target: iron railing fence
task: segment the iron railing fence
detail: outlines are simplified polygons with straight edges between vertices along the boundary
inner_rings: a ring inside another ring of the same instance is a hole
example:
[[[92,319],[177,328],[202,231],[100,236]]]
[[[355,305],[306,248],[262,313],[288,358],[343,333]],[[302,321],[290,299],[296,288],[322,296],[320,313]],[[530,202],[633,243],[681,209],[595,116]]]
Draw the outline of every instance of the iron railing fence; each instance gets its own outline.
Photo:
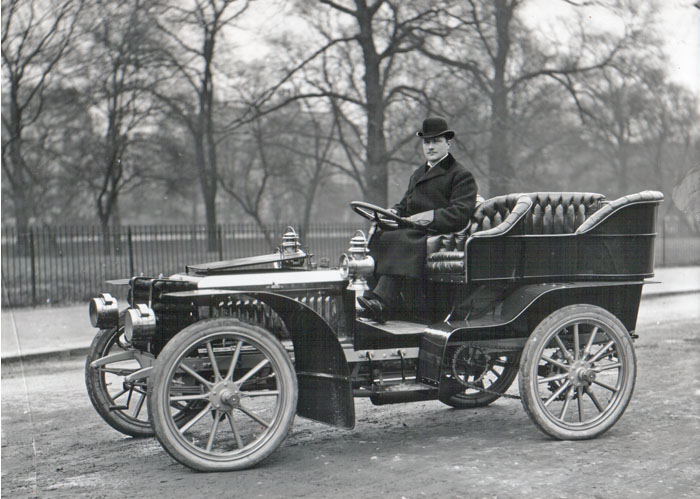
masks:
[[[209,236],[206,226],[194,225],[142,226],[125,226],[110,230],[108,234],[103,234],[101,228],[90,226],[68,226],[33,228],[27,233],[20,234],[12,227],[2,228],[2,306],[16,307],[49,304],[84,302],[101,292],[109,292],[118,298],[125,298],[124,288],[105,284],[105,280],[126,278],[136,275],[157,276],[183,272],[186,265],[271,253],[281,245],[282,237],[288,225],[269,225],[262,230],[256,224],[218,224],[214,237],[216,249],[208,252]],[[336,266],[340,255],[347,251],[350,239],[358,228],[366,229],[365,224],[329,224],[312,224],[305,228],[293,225],[300,237],[302,248],[311,253],[316,264]]]
[[[2,277],[2,306],[12,307],[84,302],[101,292],[109,292],[123,300],[126,289],[105,284],[106,280],[123,278],[141,274],[149,276],[168,275],[183,271],[186,265],[270,253],[279,246],[287,225],[267,225],[264,231],[254,224],[224,224],[218,226],[215,235],[216,251],[208,251],[208,233],[206,227],[201,225],[125,226],[115,229],[105,236],[99,227],[85,226],[68,226],[33,228],[28,233],[20,234],[12,227],[3,228],[1,245]],[[325,259],[330,266],[336,266],[340,255],[347,251],[350,239],[358,228],[367,229],[366,224],[358,223],[336,224],[311,224],[306,229],[294,224],[304,249],[314,254],[314,262],[322,264]],[[677,220],[660,220],[655,253],[656,266],[700,265],[700,236],[689,234],[677,225]]]

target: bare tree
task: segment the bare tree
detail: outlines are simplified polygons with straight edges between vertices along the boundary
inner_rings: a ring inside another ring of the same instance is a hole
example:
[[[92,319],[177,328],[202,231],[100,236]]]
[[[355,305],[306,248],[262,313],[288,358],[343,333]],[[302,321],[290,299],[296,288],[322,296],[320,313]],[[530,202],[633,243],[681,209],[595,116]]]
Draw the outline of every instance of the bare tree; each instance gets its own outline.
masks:
[[[518,18],[516,13],[525,0],[470,0],[449,2],[441,9],[439,19],[432,25],[419,27],[414,34],[421,40],[420,49],[424,54],[439,63],[460,72],[487,99],[489,110],[487,159],[488,163],[491,195],[517,190],[517,166],[513,161],[513,99],[517,92],[539,79],[548,78],[565,83],[574,75],[582,74],[609,65],[631,33],[626,33],[613,40],[610,36],[592,36],[581,30],[578,43],[573,43],[567,52],[547,51],[539,46],[528,30]],[[598,47],[605,48],[596,53]]]
[[[608,165],[611,171],[611,179],[616,192],[621,192],[630,187],[631,170],[634,158],[638,152],[637,147],[643,141],[645,114],[645,107],[651,104],[652,96],[642,83],[634,77],[630,78],[623,77],[620,73],[611,69],[600,73],[602,77],[594,78],[587,87],[585,96],[578,91],[579,107],[590,138],[591,145],[599,152],[604,164]]]
[[[200,192],[197,173],[191,166],[194,162],[194,156],[189,139],[189,134],[177,121],[170,120],[166,114],[158,123],[157,129],[153,129],[140,143],[145,146],[140,159],[149,162],[149,168],[142,173],[144,195],[152,195],[162,189],[163,196],[175,202],[160,206],[173,216],[171,220],[182,220],[184,215],[191,219],[191,224],[196,225],[201,220],[198,216],[199,200],[198,192]]]
[[[263,233],[269,247],[274,247],[273,236],[265,222],[265,210],[273,178],[280,176],[282,170],[286,168],[287,159],[281,150],[270,146],[275,140],[276,135],[280,130],[280,123],[270,118],[268,122],[262,119],[257,120],[250,126],[241,130],[236,134],[229,135],[222,143],[223,168],[218,180],[225,193],[233,199],[246,215],[256,223]]]
[[[309,101],[299,101],[270,115],[266,122],[274,121],[273,134],[264,146],[281,157],[284,162],[284,167],[279,169],[275,181],[280,184],[280,193],[275,195],[274,205],[281,211],[285,211],[284,216],[289,217],[288,210],[282,210],[282,203],[287,207],[293,207],[295,212],[299,213],[303,232],[308,226],[314,214],[315,202],[320,189],[342,168],[342,161],[338,158],[342,153],[338,143],[336,125],[332,114],[314,109]]]
[[[156,21],[168,44],[164,64],[172,70],[173,79],[168,83],[168,87],[158,91],[157,95],[169,108],[172,116],[178,119],[190,133],[193,144],[195,163],[205,208],[206,222],[208,229],[208,251],[217,251],[216,228],[217,222],[216,205],[218,173],[217,143],[220,139],[216,121],[216,85],[218,69],[216,63],[217,48],[225,30],[247,9],[249,2],[245,0],[197,0],[187,6],[175,1],[161,3],[161,12]]]
[[[272,237],[267,224],[272,218],[276,222],[300,222],[302,234],[308,227],[313,213],[314,202],[321,186],[334,174],[337,161],[332,157],[339,152],[331,117],[326,113],[314,112],[307,101],[297,101],[272,113],[259,117],[225,138],[220,144],[220,186],[224,192],[246,216],[251,218],[268,237]]]
[[[668,194],[675,192],[692,170],[700,166],[700,116],[698,99],[685,88],[666,81],[663,77],[661,81],[653,82],[650,88],[654,98],[647,112],[646,122],[647,134],[644,144],[646,150],[645,157],[649,158],[652,167],[654,184],[659,189]],[[674,210],[685,211],[681,219],[688,221],[688,227],[694,229],[697,234],[700,230],[700,200],[696,191],[694,201],[690,198],[685,204],[676,202],[677,196],[673,197],[674,203],[664,203],[663,211],[667,213]]]
[[[95,142],[85,161],[71,165],[78,177],[87,185],[93,196],[96,212],[103,232],[106,252],[110,251],[110,225],[118,231],[121,222],[119,206],[120,194],[137,180],[147,167],[128,152],[138,138],[138,131],[150,117],[153,107],[150,90],[157,82],[155,56],[158,47],[154,40],[148,13],[148,3],[141,0],[123,0],[119,2],[98,3],[94,5],[96,22],[91,21],[86,28],[90,35],[90,43],[81,45],[83,69],[87,82],[85,94],[95,118]],[[95,165],[99,165],[98,174],[94,175]]]
[[[387,129],[392,110],[418,105],[425,97],[421,87],[422,81],[415,85],[403,77],[410,64],[410,54],[416,50],[416,42],[410,35],[414,27],[424,22],[436,13],[431,2],[404,2],[388,0],[360,0],[346,1],[320,0],[325,9],[308,2],[297,2],[301,15],[311,23],[317,38],[303,56],[290,50],[289,55],[295,64],[282,70],[283,76],[278,83],[259,95],[251,109],[258,114],[271,112],[296,100],[305,99],[317,102],[317,109],[334,116],[338,139],[345,152],[343,172],[356,180],[368,200],[379,205],[387,205],[388,165],[397,147],[387,143]],[[405,139],[404,131],[397,143]],[[288,93],[280,95],[283,89]]]
[[[38,165],[27,160],[27,142],[32,140],[32,126],[43,111],[46,91],[59,64],[71,48],[77,23],[83,4],[82,0],[2,0],[2,61],[3,65],[2,148],[2,170],[5,181],[9,183],[17,229],[20,234],[26,233],[33,215],[32,200],[35,192],[34,185],[40,185],[45,172],[39,171]],[[27,246],[20,239],[20,251]]]
[[[660,42],[656,42],[651,31],[647,35],[646,46],[638,46],[621,52],[612,65],[584,76],[567,81],[567,87],[575,99],[576,109],[581,120],[584,137],[597,156],[595,160],[608,175],[606,183],[615,193],[622,194],[632,189],[650,187],[669,192],[693,165],[697,157],[696,144],[698,136],[697,100],[679,87],[669,82],[664,69],[665,59],[658,49]],[[665,204],[663,210],[671,205]]]
[[[42,172],[42,183],[32,184],[40,194],[34,198],[33,205],[41,211],[41,222],[52,225],[79,222],[94,223],[95,215],[92,193],[83,180],[86,176],[95,174],[95,164],[91,159],[99,144],[94,132],[94,126],[89,103],[84,91],[71,85],[66,85],[67,81],[63,77],[46,92],[44,110],[32,126],[33,144],[27,153],[32,164],[36,164]]]
[[[302,227],[307,229],[311,221],[315,201],[318,191],[333,174],[331,166],[334,154],[337,149],[337,143],[335,139],[336,128],[334,124],[329,124],[331,117],[326,114],[319,115],[313,112],[308,103],[304,103],[302,119],[296,119],[295,122],[302,124],[303,128],[300,132],[301,145],[309,146],[299,150],[297,141],[292,141],[289,150],[294,153],[297,160],[297,167],[291,170],[293,177],[286,184],[303,199],[302,220]]]

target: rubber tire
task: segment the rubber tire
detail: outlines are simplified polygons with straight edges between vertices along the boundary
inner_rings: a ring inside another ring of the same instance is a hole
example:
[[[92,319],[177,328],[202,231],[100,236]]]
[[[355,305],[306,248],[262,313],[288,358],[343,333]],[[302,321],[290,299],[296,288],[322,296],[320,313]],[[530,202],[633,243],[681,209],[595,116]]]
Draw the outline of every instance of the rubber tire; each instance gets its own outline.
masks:
[[[480,392],[476,392],[478,393],[467,395],[460,393],[453,395],[447,400],[444,403],[456,409],[468,409],[488,406],[502,396]],[[493,385],[488,389],[504,393],[507,391],[518,375],[519,369],[517,365],[512,366],[508,366],[504,369],[503,373]],[[517,357],[515,361],[517,364]]]
[[[143,438],[152,437],[154,433],[152,426],[149,421],[142,421],[129,416],[118,410],[110,410],[109,408],[114,402],[107,391],[102,377],[97,369],[90,367],[91,362],[108,354],[108,349],[115,338],[120,334],[123,327],[123,314],[120,314],[120,326],[113,328],[100,330],[92,341],[85,363],[85,382],[90,401],[97,412],[111,427],[124,434],[137,438]]]
[[[260,327],[232,318],[218,318],[200,321],[182,330],[166,344],[157,359],[149,386],[148,409],[156,436],[164,449],[178,462],[198,471],[236,471],[250,468],[270,456],[282,443],[292,426],[296,412],[298,393],[296,373],[291,359],[278,339],[270,332]],[[251,340],[270,360],[278,374],[280,380],[281,412],[272,425],[274,430],[264,443],[242,457],[232,460],[212,460],[193,453],[179,441],[180,434],[169,416],[169,407],[167,402],[169,374],[181,355],[207,336],[227,332],[231,332],[242,338]]]
[[[546,434],[558,440],[583,440],[596,438],[611,428],[620,418],[630,402],[635,386],[637,366],[636,357],[631,337],[625,327],[617,317],[601,307],[585,304],[577,304],[564,307],[547,316],[535,329],[530,336],[524,348],[521,360],[519,383],[521,402],[525,411],[537,427]],[[580,429],[572,429],[557,423],[547,416],[540,406],[536,389],[532,390],[532,383],[537,383],[537,367],[539,360],[539,350],[542,345],[549,343],[553,333],[561,330],[566,323],[581,322],[585,320],[592,321],[604,327],[609,335],[615,339],[622,362],[628,362],[630,368],[624,370],[620,397],[615,403],[614,409],[599,422],[590,428]]]

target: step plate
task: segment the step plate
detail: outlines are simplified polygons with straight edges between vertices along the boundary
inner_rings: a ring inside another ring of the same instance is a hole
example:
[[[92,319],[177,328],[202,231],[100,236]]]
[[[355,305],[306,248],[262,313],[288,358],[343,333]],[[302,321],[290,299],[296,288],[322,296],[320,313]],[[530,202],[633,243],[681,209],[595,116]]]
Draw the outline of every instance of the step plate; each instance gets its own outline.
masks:
[[[380,324],[374,321],[362,319],[356,320],[355,341],[355,350],[361,350],[396,348],[410,348],[420,346],[420,340],[428,325],[419,323],[395,320],[390,320],[383,324]]]

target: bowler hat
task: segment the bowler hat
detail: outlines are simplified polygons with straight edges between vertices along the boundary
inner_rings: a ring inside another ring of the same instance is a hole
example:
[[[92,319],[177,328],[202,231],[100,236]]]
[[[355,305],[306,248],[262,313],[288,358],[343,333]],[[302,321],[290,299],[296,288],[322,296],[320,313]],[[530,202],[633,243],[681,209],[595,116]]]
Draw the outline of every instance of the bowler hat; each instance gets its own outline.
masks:
[[[418,131],[416,135],[425,139],[433,138],[444,135],[448,141],[456,135],[452,130],[448,129],[447,121],[441,117],[429,117],[423,121],[422,130]]]

